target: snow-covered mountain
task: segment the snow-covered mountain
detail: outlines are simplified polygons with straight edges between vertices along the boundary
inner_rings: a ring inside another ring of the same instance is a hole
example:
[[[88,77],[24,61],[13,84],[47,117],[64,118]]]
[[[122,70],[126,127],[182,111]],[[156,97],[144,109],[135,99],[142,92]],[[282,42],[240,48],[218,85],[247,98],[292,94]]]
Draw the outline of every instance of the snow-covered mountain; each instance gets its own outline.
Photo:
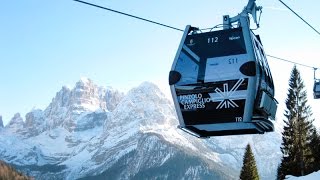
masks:
[[[280,150],[281,136],[279,131],[262,135],[254,135],[219,137],[207,139],[198,139],[177,129],[178,123],[173,105],[154,83],[145,82],[124,94],[110,87],[105,88],[95,85],[90,79],[82,78],[72,89],[64,87],[59,91],[45,110],[34,110],[27,114],[24,122],[20,114],[16,114],[8,124],[3,129],[0,122],[0,158],[26,173],[39,179],[238,179],[242,163],[245,146],[250,143],[256,159],[261,179],[274,179],[281,154]]]

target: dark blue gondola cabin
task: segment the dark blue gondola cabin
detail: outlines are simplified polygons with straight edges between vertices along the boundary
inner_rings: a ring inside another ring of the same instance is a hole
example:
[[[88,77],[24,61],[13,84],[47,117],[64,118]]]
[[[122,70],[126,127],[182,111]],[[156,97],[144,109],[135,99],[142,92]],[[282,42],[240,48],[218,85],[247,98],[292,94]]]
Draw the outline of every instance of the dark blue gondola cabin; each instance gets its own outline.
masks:
[[[320,81],[318,78],[316,81],[315,79],[313,90],[314,99],[320,99]]]
[[[271,74],[259,36],[256,36],[249,28],[245,29],[241,27],[203,33],[190,26],[187,26],[184,33],[169,75],[169,82],[174,103],[179,121],[179,128],[198,137],[203,137],[244,134],[260,134],[266,132],[270,132],[274,130],[273,121],[275,117],[277,106],[277,102],[274,98],[274,86]]]

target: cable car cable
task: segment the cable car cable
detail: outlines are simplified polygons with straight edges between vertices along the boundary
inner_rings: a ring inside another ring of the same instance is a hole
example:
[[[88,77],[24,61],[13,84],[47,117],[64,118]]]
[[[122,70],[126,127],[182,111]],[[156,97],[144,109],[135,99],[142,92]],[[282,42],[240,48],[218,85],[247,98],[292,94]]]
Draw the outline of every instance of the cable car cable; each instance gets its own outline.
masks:
[[[212,31],[197,34],[189,32],[200,30],[187,24],[185,29],[169,75],[169,84],[179,122],[179,128],[198,137],[251,134],[261,134],[274,131],[274,125],[272,121],[275,120],[278,103],[274,96],[274,86],[272,78],[266,58],[261,58],[263,52],[263,47],[260,42],[260,38],[253,33],[250,29],[248,14],[256,16],[256,12],[262,8],[255,5],[255,0],[249,0],[248,4],[241,15],[231,18],[224,19],[223,25],[229,25],[234,22],[238,22],[241,26],[234,28],[225,28],[221,31]],[[176,30],[183,31],[180,29],[147,19],[111,9],[79,0],[73,0],[81,3],[117,13]],[[221,63],[219,67],[211,66],[207,66],[209,59],[212,64],[224,57],[224,63],[233,64],[225,68],[225,64]],[[212,37],[218,37],[222,39],[230,39],[230,37],[238,37],[230,42],[224,41],[218,45],[213,46],[212,43],[218,42],[218,38],[210,38]],[[217,70],[221,69],[222,67],[226,76],[222,77],[217,77]],[[230,51],[221,51],[221,49],[230,49]],[[230,56],[235,57],[230,60]],[[242,64],[237,64],[239,60]]]
[[[165,27],[182,32],[183,32],[183,30],[178,28],[161,23],[147,19],[137,16],[126,13],[112,9],[94,4],[87,2],[79,0],[72,0],[74,1],[102,9],[120,14],[141,20],[147,22],[159,25]],[[296,64],[310,68],[316,69],[320,69],[320,68],[318,68],[307,65],[300,63],[299,63],[285,59],[270,55],[267,54],[266,56],[280,60],[290,63]],[[313,29],[320,35],[320,33],[316,30],[308,23],[303,19],[288,6],[280,0],[278,0],[282,3],[289,9],[294,13],[307,24]],[[218,25],[211,28],[199,29],[202,30],[211,30],[218,27],[219,25]],[[223,24],[219,24],[221,25]]]
[[[144,21],[155,24],[169,28],[179,31],[183,32],[183,30],[178,28],[177,28],[167,25],[151,20],[143,18],[133,15],[129,14],[119,11],[108,8],[94,4],[79,0],[74,0],[74,1],[88,5],[102,9],[106,10],[120,14],[134,18]]]
[[[305,23],[311,28],[319,35],[320,35],[320,32],[318,31],[311,25],[298,14],[293,10],[286,4],[282,1],[280,0],[279,1],[292,12]]]
[[[315,67],[307,65],[300,63],[299,63],[285,59],[270,55],[265,55],[271,57],[272,58],[284,61],[290,63],[295,64],[306,67],[314,69],[320,69],[320,68]]]

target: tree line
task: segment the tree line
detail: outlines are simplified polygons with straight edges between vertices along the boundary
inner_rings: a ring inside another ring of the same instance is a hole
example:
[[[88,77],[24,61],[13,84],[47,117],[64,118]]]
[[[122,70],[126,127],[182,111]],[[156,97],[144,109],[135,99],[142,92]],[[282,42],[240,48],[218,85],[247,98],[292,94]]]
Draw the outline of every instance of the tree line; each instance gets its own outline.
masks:
[[[284,112],[284,124],[282,135],[282,143],[280,148],[282,153],[281,163],[279,164],[276,179],[279,180],[283,180],[288,175],[299,176],[303,176],[320,170],[320,135],[313,123],[312,112],[311,108],[308,104],[307,99],[307,94],[304,83],[296,66],[294,66],[291,72],[287,97],[285,101],[286,108]],[[255,160],[250,146],[248,143],[243,159],[243,164],[240,175],[240,180],[258,180],[259,176]]]
[[[34,180],[34,179],[25,175],[24,175],[20,172],[14,169],[14,168],[7,164],[2,161],[0,161],[0,180]]]
[[[303,176],[319,170],[320,170],[320,137],[313,123],[312,112],[311,108],[308,104],[307,99],[307,94],[304,83],[301,77],[300,73],[295,65],[291,72],[287,97],[285,102],[286,106],[286,109],[284,113],[285,118],[284,122],[285,122],[284,128],[282,134],[282,142],[281,147],[282,157],[281,162],[278,168],[277,179],[284,179],[286,175]]]

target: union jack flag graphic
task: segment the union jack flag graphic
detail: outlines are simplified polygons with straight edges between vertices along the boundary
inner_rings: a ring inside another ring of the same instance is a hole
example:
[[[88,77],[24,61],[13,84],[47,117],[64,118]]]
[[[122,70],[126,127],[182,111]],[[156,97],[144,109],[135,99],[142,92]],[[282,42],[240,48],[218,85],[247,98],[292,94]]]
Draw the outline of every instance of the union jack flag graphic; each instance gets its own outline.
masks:
[[[224,83],[223,86],[223,92],[221,89],[217,88],[216,87],[215,92],[220,96],[216,98],[214,98],[216,102],[217,101],[220,102],[216,108],[217,109],[230,108],[235,108],[239,107],[234,101],[235,99],[239,99],[239,95],[238,94],[235,98],[234,94],[238,89],[243,82],[244,82],[244,78],[242,78],[238,80],[233,87],[229,90],[229,87],[228,83]]]

